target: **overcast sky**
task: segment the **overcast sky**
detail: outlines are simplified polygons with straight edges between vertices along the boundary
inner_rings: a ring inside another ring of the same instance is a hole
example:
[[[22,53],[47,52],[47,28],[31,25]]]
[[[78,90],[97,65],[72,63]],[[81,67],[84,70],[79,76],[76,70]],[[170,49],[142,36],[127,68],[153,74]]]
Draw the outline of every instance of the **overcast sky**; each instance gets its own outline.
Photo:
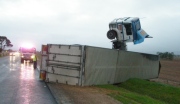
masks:
[[[151,53],[162,52],[168,51],[169,52],[180,53],[179,39],[180,39],[180,0],[0,0],[0,36],[5,36],[10,39],[13,45],[14,45],[12,49],[18,50],[20,46],[27,42],[32,43],[39,51],[42,44],[78,44],[94,46],[98,47],[111,48],[112,45],[109,39],[108,40],[106,34],[109,29],[108,25],[113,19],[123,17],[137,17],[141,18],[141,25],[144,30],[154,38],[146,39],[142,44],[135,45],[132,43],[128,43],[128,50],[131,51]]]

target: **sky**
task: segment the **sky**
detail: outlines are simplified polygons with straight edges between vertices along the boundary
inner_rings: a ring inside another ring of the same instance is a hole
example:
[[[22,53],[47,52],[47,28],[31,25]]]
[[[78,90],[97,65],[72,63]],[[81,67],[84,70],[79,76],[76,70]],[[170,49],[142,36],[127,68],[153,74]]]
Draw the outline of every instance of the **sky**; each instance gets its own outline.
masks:
[[[176,54],[180,54],[180,48],[179,44],[180,34],[180,1],[178,0],[125,0],[0,0],[0,36],[5,36],[10,40],[13,45],[12,50],[18,50],[20,46],[26,43],[30,43],[34,45],[39,51],[42,44],[77,44],[93,46],[98,47],[108,48],[112,48],[111,40],[108,39],[106,35],[109,29],[109,24],[112,20],[116,18],[127,17],[140,17],[141,26],[149,35],[154,38],[145,39],[143,43],[135,45],[132,43],[127,43],[128,51],[132,51],[145,53],[168,52],[173,52]]]

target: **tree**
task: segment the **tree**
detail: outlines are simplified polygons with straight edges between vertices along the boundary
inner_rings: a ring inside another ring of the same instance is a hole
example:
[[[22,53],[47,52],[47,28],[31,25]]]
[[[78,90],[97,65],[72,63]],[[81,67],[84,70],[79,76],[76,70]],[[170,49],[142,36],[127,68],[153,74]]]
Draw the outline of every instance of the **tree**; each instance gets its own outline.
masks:
[[[157,53],[161,59],[166,59],[173,60],[174,56],[174,53],[173,52],[169,53],[171,52],[167,52],[161,53],[163,52],[157,52]]]
[[[5,48],[6,47],[13,47],[13,45],[12,45],[10,40],[5,36],[0,36],[0,52],[2,52]]]

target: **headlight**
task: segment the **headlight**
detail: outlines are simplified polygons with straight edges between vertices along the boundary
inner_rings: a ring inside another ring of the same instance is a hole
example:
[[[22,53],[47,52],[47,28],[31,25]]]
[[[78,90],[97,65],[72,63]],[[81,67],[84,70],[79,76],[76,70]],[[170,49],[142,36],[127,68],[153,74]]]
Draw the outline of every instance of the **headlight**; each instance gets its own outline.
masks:
[[[31,58],[34,58],[34,56],[31,56]]]

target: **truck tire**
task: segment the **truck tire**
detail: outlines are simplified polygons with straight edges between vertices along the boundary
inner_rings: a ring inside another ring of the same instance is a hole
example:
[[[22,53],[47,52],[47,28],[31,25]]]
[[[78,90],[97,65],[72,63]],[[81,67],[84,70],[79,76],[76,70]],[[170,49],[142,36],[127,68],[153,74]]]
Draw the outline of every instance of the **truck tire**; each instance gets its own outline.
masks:
[[[24,63],[24,61],[25,60],[21,59],[21,63]]]
[[[117,35],[116,31],[113,30],[109,30],[107,33],[107,38],[113,40],[111,39],[115,39],[117,36]]]

